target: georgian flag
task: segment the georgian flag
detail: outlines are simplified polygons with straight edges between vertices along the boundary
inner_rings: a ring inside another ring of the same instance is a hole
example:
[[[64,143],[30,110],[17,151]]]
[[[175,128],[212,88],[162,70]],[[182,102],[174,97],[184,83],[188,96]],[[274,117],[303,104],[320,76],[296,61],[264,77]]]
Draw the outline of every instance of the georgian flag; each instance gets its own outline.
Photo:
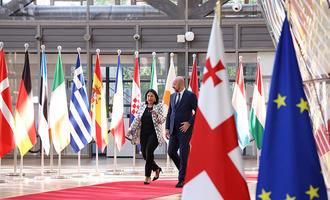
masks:
[[[231,104],[229,84],[227,76],[227,72],[224,66],[224,50],[221,30],[215,17],[213,23],[208,49],[206,62],[200,93],[192,137],[191,142],[191,150],[189,156],[184,188],[182,198],[191,200],[198,199],[239,199],[241,200],[250,199],[247,185],[244,177],[243,166],[240,149],[239,149],[233,109]]]

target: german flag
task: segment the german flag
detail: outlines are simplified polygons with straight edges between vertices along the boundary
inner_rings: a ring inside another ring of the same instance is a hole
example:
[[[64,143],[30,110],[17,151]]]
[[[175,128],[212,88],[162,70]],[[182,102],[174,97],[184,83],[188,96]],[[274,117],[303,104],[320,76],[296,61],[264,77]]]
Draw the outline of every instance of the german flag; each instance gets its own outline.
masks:
[[[32,99],[33,95],[32,94],[32,89],[30,69],[28,51],[25,51],[25,59],[24,68],[21,80],[20,86],[17,103],[15,113],[15,124],[16,128],[15,135],[15,140],[16,144],[19,149],[22,156],[26,154],[28,150],[32,148],[36,142],[36,130],[34,116],[34,109]]]

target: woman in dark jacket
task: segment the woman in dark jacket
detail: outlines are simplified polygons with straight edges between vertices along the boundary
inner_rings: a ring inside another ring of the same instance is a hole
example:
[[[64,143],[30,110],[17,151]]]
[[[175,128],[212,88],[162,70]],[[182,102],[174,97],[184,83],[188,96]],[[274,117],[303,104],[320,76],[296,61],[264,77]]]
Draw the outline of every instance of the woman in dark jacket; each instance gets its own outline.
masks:
[[[141,150],[143,157],[146,161],[145,168],[145,179],[144,184],[150,184],[151,177],[151,171],[155,171],[155,175],[153,181],[157,180],[159,177],[159,173],[163,170],[154,162],[154,152],[158,145],[162,145],[163,141],[163,132],[162,125],[165,121],[165,117],[163,115],[163,107],[161,103],[159,103],[159,98],[157,93],[154,89],[149,89],[145,95],[145,102],[141,104],[138,113],[130,127],[127,133],[128,137],[135,130],[132,140],[132,144],[141,144]]]

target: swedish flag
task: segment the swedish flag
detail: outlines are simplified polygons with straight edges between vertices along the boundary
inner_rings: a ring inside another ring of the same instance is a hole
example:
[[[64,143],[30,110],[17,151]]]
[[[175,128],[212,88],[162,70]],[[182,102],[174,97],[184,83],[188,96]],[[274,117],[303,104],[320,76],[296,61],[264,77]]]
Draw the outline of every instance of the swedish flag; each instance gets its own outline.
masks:
[[[308,107],[308,103],[303,88],[302,80],[299,69],[287,18],[286,17],[283,23],[281,36],[277,48],[271,84],[264,135],[261,152],[258,181],[256,195],[256,199],[268,200],[273,199],[299,200],[304,199],[314,199],[327,200],[327,193],[320,165],[309,116]]]

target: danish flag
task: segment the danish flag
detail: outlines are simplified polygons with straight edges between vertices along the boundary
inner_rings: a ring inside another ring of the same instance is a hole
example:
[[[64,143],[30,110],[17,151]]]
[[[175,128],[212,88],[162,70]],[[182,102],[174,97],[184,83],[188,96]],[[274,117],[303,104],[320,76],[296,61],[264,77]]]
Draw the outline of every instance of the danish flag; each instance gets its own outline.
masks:
[[[248,189],[244,175],[240,150],[238,147],[238,140],[233,109],[231,103],[231,97],[226,69],[224,65],[224,51],[221,31],[215,17],[213,24],[208,48],[207,59],[199,95],[198,107],[191,142],[191,149],[189,157],[182,199],[237,199],[241,200],[250,199]]]

